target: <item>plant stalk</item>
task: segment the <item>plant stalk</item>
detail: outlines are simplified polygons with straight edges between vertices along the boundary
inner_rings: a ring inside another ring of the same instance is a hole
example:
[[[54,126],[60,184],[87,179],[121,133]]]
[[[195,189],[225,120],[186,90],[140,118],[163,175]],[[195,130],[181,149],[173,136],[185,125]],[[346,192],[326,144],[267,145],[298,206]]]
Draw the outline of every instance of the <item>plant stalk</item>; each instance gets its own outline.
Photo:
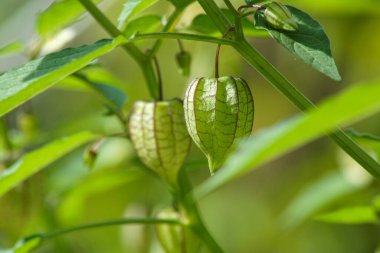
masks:
[[[157,85],[158,87],[157,79],[155,75],[152,61],[145,54],[140,51],[138,47],[131,43],[127,43],[121,47],[137,62],[141,69],[143,73],[145,79],[148,85],[151,97],[158,100],[159,95]],[[91,0],[79,0],[79,1],[93,17],[112,37],[116,37],[123,34],[116,26],[115,27],[112,23],[97,7],[96,5],[91,2]]]
[[[182,208],[184,209],[187,215],[189,222],[188,226],[203,242],[207,246],[211,252],[216,253],[224,253],[223,249],[219,245],[215,240],[206,227],[203,221],[198,208],[197,203],[194,198],[192,192],[193,188],[187,174],[185,169],[182,169],[179,173],[178,179],[179,191],[174,194],[179,194],[174,196],[177,200]]]

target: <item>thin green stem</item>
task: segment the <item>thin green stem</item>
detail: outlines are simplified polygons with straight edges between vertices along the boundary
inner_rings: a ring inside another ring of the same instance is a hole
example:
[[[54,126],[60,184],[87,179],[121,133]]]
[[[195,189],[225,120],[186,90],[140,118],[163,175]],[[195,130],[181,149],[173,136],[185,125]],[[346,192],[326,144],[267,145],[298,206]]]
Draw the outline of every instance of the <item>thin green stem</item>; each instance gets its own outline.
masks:
[[[245,40],[245,39],[233,44],[234,48],[238,51],[243,58],[260,73],[275,87],[302,111],[305,111],[316,106],[306,97],[288,80],[274,67],[255,49]],[[342,130],[338,129],[329,136],[348,154],[376,178],[380,179],[380,164],[378,163],[370,156],[347,135]],[[213,0],[197,0],[202,6],[207,14],[211,13],[210,17],[217,26],[221,32],[225,32],[225,21],[220,21],[220,16],[224,15],[218,8],[214,9],[216,3],[212,4]]]
[[[8,127],[7,121],[6,120],[6,116],[4,116],[0,118],[0,134],[3,140],[4,147],[6,151],[12,151],[13,148],[11,142],[9,138]]]
[[[161,72],[159,63],[157,57],[154,56],[153,59],[156,69],[158,81],[159,95],[159,101],[162,101],[163,99],[163,86]]]
[[[127,43],[122,46],[125,51],[127,51],[138,64],[142,71],[145,79],[148,85],[149,90],[152,98],[156,99],[158,98],[157,87],[157,80],[155,75],[152,61],[132,43]],[[117,29],[109,19],[98,9],[96,5],[91,2],[91,0],[78,0],[94,18],[112,37],[116,37],[122,35],[121,31]]]
[[[164,32],[159,32],[155,33],[138,34],[133,39],[132,37],[131,41],[135,41],[151,39],[155,39],[159,38],[164,39],[179,39],[186,40],[199,41],[217,44],[229,45],[233,45],[236,43],[232,40],[226,39],[222,39],[215,37],[208,36],[195,34],[183,33],[176,33],[172,32],[168,33]]]
[[[178,225],[182,223],[178,220],[174,219],[168,219],[148,218],[124,218],[126,219],[121,219],[102,222],[89,224],[58,230],[50,233],[32,235],[25,238],[26,240],[38,237],[44,240],[50,239],[67,234],[84,230],[112,226],[120,225],[137,224],[169,224]]]
[[[177,8],[176,8],[169,18],[167,23],[163,29],[162,32],[168,32],[173,30],[178,22],[182,13],[183,13],[183,9]],[[162,39],[158,39],[153,46],[149,54],[150,57],[152,58],[157,52],[161,46],[162,44]]]

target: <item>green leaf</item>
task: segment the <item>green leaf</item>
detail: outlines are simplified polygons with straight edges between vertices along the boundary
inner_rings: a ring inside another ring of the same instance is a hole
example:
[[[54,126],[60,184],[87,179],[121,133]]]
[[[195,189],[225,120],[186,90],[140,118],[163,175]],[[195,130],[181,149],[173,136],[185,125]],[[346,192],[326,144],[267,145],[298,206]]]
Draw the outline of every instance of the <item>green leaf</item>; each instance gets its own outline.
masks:
[[[366,148],[370,149],[370,150],[374,151],[377,156],[378,159],[380,159],[380,137],[369,133],[365,133],[357,131],[353,129],[349,129],[345,131],[345,132],[355,140]]]
[[[40,170],[62,157],[71,151],[88,142],[96,138],[97,136],[89,132],[82,132],[77,134],[54,141],[48,144],[43,147],[26,154],[22,157],[13,165],[2,173],[0,175],[0,197],[17,185]]]
[[[277,30],[265,21],[262,11],[256,11],[254,15],[255,23],[255,27],[259,29],[266,29],[274,39],[283,46],[306,63],[310,65],[317,70],[335,80],[339,81],[341,78],[331,52],[329,40],[321,25],[307,14],[291,6],[287,6],[293,15],[294,20],[298,23],[298,29],[294,31]]]
[[[126,40],[121,37],[114,40],[101,40],[91,45],[87,45],[76,48],[65,49],[59,52],[51,54],[36,60],[31,61],[19,67],[9,71],[0,76],[0,116],[4,114],[19,105],[48,88],[60,80],[82,68],[98,57],[112,50]]]
[[[59,0],[54,2],[45,10],[38,15],[37,22],[37,30],[40,36],[44,38],[51,36],[58,32],[62,29],[68,26],[77,21],[80,16],[85,13],[85,9],[78,0]],[[93,0],[94,4],[99,2],[102,0]]]
[[[170,2],[177,8],[183,8],[187,6],[196,0],[167,0]]]
[[[228,160],[223,168],[211,178],[204,182],[197,190],[197,196],[200,197],[206,194],[265,163],[331,131],[338,125],[354,122],[366,117],[380,110],[380,101],[378,97],[380,93],[380,81],[372,83],[357,85],[320,104],[319,108],[311,110],[306,114],[297,116],[265,130],[251,137],[246,141],[240,144],[240,148]]]
[[[189,29],[203,34],[212,35],[219,35],[220,33],[218,29],[212,20],[208,15],[204,14],[200,14],[194,18],[189,28]],[[252,22],[247,19],[242,19],[242,24],[245,36],[259,37],[263,37],[268,36],[268,33],[261,30],[255,29],[255,28]],[[229,21],[233,23],[234,22],[234,18],[231,12],[227,9],[222,9],[222,11]]]
[[[303,189],[300,192],[289,204],[281,216],[281,223],[286,228],[293,228],[306,220],[316,213],[316,212],[334,202],[338,199],[362,188],[367,185],[355,185],[350,182],[340,173],[335,172],[327,175],[308,185]]]
[[[315,217],[315,219],[319,221],[331,223],[348,224],[362,224],[373,223],[377,225],[378,221],[375,210],[370,206],[358,206],[354,207],[343,208],[333,212],[322,214]]]
[[[0,56],[2,56],[12,54],[19,53],[23,51],[24,50],[24,46],[21,42],[17,41],[15,42],[13,42],[1,47],[0,48]]]
[[[158,28],[162,27],[162,20],[160,16],[154,15],[148,15],[146,16],[140,17],[135,19],[128,22],[123,32],[126,37],[129,37],[137,33],[147,33],[157,31]]]
[[[0,249],[0,253],[28,253],[39,246],[41,242],[41,238],[38,236],[34,236],[24,239],[23,239],[17,242],[15,246],[11,249],[3,250]]]
[[[156,0],[128,0],[124,5],[124,7],[119,17],[118,18],[118,27],[121,28],[130,18],[146,9],[158,1]]]
[[[125,92],[122,90],[114,86],[104,83],[89,80],[88,78],[80,74],[75,75],[81,79],[94,90],[98,92],[100,94],[117,109],[119,109],[123,107],[127,100],[127,96]]]

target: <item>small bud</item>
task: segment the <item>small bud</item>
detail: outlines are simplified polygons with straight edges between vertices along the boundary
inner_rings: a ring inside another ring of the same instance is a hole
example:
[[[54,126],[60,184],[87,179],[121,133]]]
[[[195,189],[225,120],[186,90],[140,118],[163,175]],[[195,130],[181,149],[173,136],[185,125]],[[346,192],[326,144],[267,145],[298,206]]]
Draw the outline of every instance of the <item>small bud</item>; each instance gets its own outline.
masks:
[[[274,1],[268,5],[264,12],[264,17],[267,22],[274,28],[289,31],[295,31],[298,29],[298,25],[294,19],[292,14],[286,6],[278,2]]]
[[[96,161],[98,155],[96,151],[91,148],[93,147],[90,147],[86,149],[83,156],[83,160],[85,164],[88,168],[90,170],[92,170]]]
[[[185,51],[182,51],[176,54],[176,60],[180,73],[184,76],[189,76],[190,72],[191,64],[191,55],[189,52]]]

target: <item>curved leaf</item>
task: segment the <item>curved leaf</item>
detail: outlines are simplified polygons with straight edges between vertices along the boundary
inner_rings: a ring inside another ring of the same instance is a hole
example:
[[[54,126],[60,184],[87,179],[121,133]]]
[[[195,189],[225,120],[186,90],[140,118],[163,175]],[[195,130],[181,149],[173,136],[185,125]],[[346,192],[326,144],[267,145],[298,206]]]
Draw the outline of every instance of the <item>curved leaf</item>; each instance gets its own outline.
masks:
[[[97,136],[89,132],[82,132],[77,134],[57,140],[43,147],[31,152],[26,154],[22,157],[11,167],[0,174],[0,197],[10,190],[18,184],[53,162],[57,160],[65,155],[71,151],[88,142],[96,138]]]
[[[160,16],[156,15],[148,15],[146,16],[140,17],[135,19],[128,22],[123,32],[126,37],[129,37],[137,33],[147,33],[156,31],[156,30],[162,26],[162,19]]]
[[[0,78],[0,116],[33,97],[62,79],[67,76],[77,71],[85,66],[98,57],[110,51],[126,40],[121,37],[114,40],[102,40],[90,45],[86,45],[76,48],[68,48],[56,53],[51,54],[36,60],[31,61],[21,66],[4,73]]]
[[[307,14],[296,8],[289,6],[287,6],[292,13],[294,18],[298,25],[298,29],[295,31],[278,30],[270,26],[264,19],[262,11],[256,11],[254,15],[256,28],[266,29],[275,40],[306,63],[310,65],[317,70],[335,80],[339,81],[341,78],[331,52],[329,40],[322,27],[320,24]]]
[[[128,0],[124,5],[123,9],[121,13],[118,18],[118,27],[120,28],[133,16],[146,9],[158,1],[159,0]]]
[[[45,10],[38,15],[37,22],[37,30],[40,36],[45,38],[54,34],[71,24],[78,20],[81,15],[85,13],[85,9],[78,0],[59,0],[54,2]],[[94,4],[99,2],[102,0],[93,0]]]
[[[18,53],[22,52],[24,50],[24,46],[20,41],[17,41],[10,43],[1,47],[0,48],[0,56],[3,56],[11,54]]]
[[[374,83],[359,85],[354,87],[322,103],[318,109],[311,110],[308,114],[300,115],[272,127],[262,132],[257,134],[241,144],[238,150],[228,160],[223,168],[211,178],[206,181],[197,188],[196,194],[199,198],[221,186],[269,161],[294,149],[308,142],[333,130],[338,125],[356,121],[380,110],[380,101],[378,97],[380,93],[380,81]]]

